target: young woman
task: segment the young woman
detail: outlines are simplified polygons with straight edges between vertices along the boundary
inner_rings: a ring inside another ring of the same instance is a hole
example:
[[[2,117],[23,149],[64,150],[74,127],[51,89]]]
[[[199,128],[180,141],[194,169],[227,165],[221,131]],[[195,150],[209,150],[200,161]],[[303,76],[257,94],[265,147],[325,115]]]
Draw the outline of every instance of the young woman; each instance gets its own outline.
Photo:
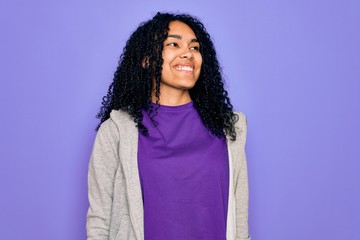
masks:
[[[150,20],[140,25],[127,42],[107,94],[103,99],[101,110],[97,116],[101,119],[89,165],[89,199],[90,205],[87,216],[87,239],[143,240],[187,240],[198,239],[215,240],[250,239],[248,231],[248,187],[246,161],[244,148],[246,136],[246,117],[241,113],[235,113],[223,85],[223,81],[213,44],[202,23],[192,16],[159,13]]]

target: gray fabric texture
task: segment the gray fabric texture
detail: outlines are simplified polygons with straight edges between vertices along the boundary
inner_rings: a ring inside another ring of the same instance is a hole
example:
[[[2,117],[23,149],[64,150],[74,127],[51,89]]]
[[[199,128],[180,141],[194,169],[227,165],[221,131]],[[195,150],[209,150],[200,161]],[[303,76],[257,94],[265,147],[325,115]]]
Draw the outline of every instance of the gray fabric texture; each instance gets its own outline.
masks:
[[[137,155],[138,145],[138,130],[134,122],[127,113],[119,110],[113,110],[110,115],[110,118],[103,123],[97,133],[92,152],[89,164],[88,179],[88,196],[90,204],[87,215],[87,240],[144,240],[143,211],[143,206],[141,188],[138,169]],[[227,140],[230,165],[230,176],[228,216],[227,227],[227,240],[250,240],[248,229],[248,182],[245,149],[247,126],[245,115],[238,112],[239,120],[236,124],[237,137],[236,141]]]

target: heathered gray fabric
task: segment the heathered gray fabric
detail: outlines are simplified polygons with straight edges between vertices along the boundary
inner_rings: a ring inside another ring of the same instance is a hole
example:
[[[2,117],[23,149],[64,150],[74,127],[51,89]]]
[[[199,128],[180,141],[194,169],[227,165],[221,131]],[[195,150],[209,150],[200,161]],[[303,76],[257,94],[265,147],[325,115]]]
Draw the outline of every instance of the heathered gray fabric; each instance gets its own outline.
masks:
[[[114,109],[110,114],[110,118],[103,123],[98,131],[95,141],[89,165],[88,182],[88,194],[90,206],[87,215],[87,240],[144,240],[143,211],[143,206],[137,159],[138,141],[138,129],[128,114]],[[250,240],[248,229],[248,186],[246,160],[244,148],[246,139],[246,116],[238,112],[239,120],[236,125],[237,129],[237,140],[233,142],[229,140],[227,141],[229,153],[230,169],[230,185],[227,230],[227,240]]]

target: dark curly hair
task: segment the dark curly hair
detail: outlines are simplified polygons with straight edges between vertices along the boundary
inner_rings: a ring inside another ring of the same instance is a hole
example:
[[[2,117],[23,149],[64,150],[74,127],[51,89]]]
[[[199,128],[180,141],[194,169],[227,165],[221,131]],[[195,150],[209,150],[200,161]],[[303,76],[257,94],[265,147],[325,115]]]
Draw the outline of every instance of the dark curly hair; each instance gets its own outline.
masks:
[[[173,21],[180,21],[188,25],[194,32],[200,44],[200,51],[203,60],[200,75],[194,87],[189,90],[190,96],[206,127],[215,135],[219,137],[230,136],[231,141],[236,139],[235,122],[238,121],[238,116],[234,112],[227,92],[224,88],[224,84],[216,54],[212,41],[203,24],[197,19],[192,16],[185,14],[158,13],[151,20],[141,23],[139,27],[132,34],[128,40],[118,63],[118,66],[114,74],[113,81],[109,87],[107,95],[102,98],[102,106],[97,116],[101,121],[97,128],[98,129],[103,122],[110,117],[110,113],[113,109],[118,110],[120,109],[128,113],[133,119],[141,133],[147,135],[148,131],[142,122],[143,118],[142,109],[151,113],[151,120],[156,114],[159,106],[160,90],[160,85],[163,61],[162,56],[163,44],[168,35],[169,27],[169,23]],[[155,88],[156,107],[151,106],[152,92]],[[144,68],[144,60],[146,60],[146,65],[151,66]]]

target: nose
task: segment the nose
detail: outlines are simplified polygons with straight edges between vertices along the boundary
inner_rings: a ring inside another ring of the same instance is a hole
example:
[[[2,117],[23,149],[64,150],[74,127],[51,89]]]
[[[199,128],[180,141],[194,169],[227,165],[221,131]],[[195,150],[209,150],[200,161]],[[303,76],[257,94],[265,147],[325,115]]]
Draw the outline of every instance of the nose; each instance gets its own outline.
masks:
[[[194,56],[193,56],[192,52],[188,49],[184,51],[180,56],[182,58],[189,59],[193,59]]]

